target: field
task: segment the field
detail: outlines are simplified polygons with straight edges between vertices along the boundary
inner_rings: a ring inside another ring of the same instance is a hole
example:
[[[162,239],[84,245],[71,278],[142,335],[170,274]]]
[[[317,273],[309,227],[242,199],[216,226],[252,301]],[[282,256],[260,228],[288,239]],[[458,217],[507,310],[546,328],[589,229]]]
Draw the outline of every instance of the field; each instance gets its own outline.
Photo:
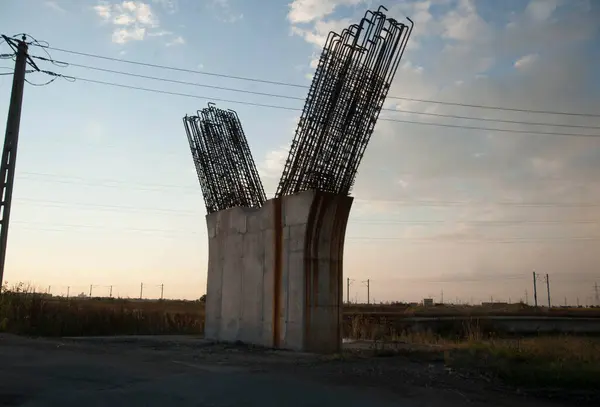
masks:
[[[364,343],[363,350],[378,356],[410,355],[418,359],[441,359],[449,369],[464,370],[492,376],[512,385],[533,388],[591,391],[600,387],[600,338],[559,335],[522,338],[508,337],[490,331],[477,317],[493,315],[518,316],[538,316],[542,315],[580,317],[600,317],[600,310],[583,308],[563,309],[536,309],[518,303],[501,307],[436,306],[429,308],[401,305],[349,305],[344,310],[344,336]],[[46,337],[159,334],[202,334],[204,322],[204,303],[199,301],[111,299],[107,298],[64,298],[32,293],[21,286],[10,290],[4,290],[0,297],[0,332]],[[440,329],[414,330],[405,328],[404,320],[408,317],[426,317],[448,316],[473,317]]]

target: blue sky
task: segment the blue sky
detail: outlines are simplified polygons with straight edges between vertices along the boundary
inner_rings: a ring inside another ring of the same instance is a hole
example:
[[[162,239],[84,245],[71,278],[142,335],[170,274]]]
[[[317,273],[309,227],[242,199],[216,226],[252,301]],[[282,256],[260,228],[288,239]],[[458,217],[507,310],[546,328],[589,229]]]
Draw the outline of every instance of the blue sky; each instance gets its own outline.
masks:
[[[556,296],[586,299],[600,268],[600,258],[590,242],[573,242],[572,237],[600,237],[598,223],[577,220],[600,220],[597,206],[534,208],[492,204],[497,201],[562,203],[574,201],[600,203],[599,167],[600,143],[595,139],[477,131],[380,122],[358,175],[349,235],[347,251],[345,273],[358,281],[370,277],[375,300],[416,299],[444,291],[447,298],[522,298],[532,269],[542,269],[567,282]],[[147,284],[147,296],[156,296],[164,283],[166,296],[194,298],[205,292],[206,260],[205,209],[180,118],[205,106],[208,100],[163,95],[76,81],[58,80],[46,87],[26,86],[6,274],[7,282],[30,281],[55,293],[88,291],[91,283],[101,291],[112,284],[116,295],[138,295],[140,282]],[[325,35],[358,19],[375,2],[359,0],[267,0],[252,2],[237,0],[146,0],[142,1],[4,0],[0,6],[0,26],[4,34],[27,33],[58,48],[182,68],[307,85]],[[559,111],[599,112],[600,84],[595,73],[600,69],[599,8],[593,1],[391,0],[385,4],[397,20],[409,16],[415,20],[415,31],[390,93],[397,96]],[[274,191],[299,112],[225,103],[217,105],[238,111],[268,193]],[[117,63],[51,50],[52,57],[61,61],[216,86],[304,97],[306,90]],[[128,77],[71,66],[63,68],[41,63],[46,69],[78,77],[202,96],[302,108],[302,102]],[[430,113],[600,127],[598,118],[491,111],[389,99],[385,107]],[[382,117],[416,121],[525,130],[533,127],[385,112]],[[0,76],[0,113],[7,114],[11,76]],[[599,130],[534,125],[536,131],[600,134]],[[422,201],[475,203],[464,205],[421,206]],[[364,299],[366,293],[356,282],[350,295]],[[38,84],[46,78],[32,73],[28,80]],[[447,279],[468,280],[470,284],[446,283]],[[32,47],[31,55],[44,55],[40,49]],[[1,66],[10,68],[13,61],[3,60]],[[379,240],[370,238],[394,237],[398,240]],[[521,218],[525,223],[505,225]],[[548,238],[564,239],[550,244]],[[511,244],[495,243],[506,238]]]

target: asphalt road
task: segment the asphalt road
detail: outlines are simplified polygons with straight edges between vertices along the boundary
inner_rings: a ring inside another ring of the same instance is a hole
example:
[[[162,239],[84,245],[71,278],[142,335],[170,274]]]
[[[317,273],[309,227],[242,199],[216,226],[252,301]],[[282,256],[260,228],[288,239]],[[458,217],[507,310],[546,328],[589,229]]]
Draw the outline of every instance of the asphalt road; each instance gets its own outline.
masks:
[[[313,356],[287,353],[254,354],[243,349],[214,349],[198,339],[180,338],[144,340],[128,339],[49,340],[0,335],[0,406],[109,406],[113,407],[158,406],[258,406],[262,407],[325,406],[330,407],[375,406],[382,407],[393,406],[414,407],[419,406],[448,407],[469,405],[474,406],[551,406],[547,403],[517,402],[492,395],[479,394],[473,397],[452,389],[427,386],[405,386],[399,392],[376,386],[366,380],[354,380],[332,364],[323,363],[315,368],[306,368]]]

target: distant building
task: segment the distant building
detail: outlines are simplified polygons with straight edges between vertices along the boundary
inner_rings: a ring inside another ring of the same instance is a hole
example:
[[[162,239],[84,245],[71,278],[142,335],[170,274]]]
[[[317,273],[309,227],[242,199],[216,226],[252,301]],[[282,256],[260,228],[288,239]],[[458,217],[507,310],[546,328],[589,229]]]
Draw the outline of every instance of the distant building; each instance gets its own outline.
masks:
[[[424,299],[423,300],[423,306],[426,307],[433,307],[434,303],[432,298],[426,298]]]

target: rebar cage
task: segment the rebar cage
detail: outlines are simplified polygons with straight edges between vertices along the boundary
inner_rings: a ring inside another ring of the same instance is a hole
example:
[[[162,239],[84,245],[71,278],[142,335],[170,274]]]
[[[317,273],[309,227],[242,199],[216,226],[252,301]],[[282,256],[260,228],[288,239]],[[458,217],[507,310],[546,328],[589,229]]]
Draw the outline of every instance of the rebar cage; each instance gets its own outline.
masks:
[[[275,197],[293,194],[305,190],[313,189],[340,194],[348,195],[353,186],[359,166],[412,31],[413,23],[409,18],[409,25],[400,23],[384,14],[385,7],[381,6],[377,11],[367,11],[359,24],[354,24],[340,33],[330,32],[319,60],[305,104]]]
[[[198,111],[196,116],[185,116],[183,120],[208,214],[222,210],[239,206],[248,207],[261,207],[267,199],[261,181],[239,118],[235,111],[216,108],[213,103],[209,103],[207,108]]]

